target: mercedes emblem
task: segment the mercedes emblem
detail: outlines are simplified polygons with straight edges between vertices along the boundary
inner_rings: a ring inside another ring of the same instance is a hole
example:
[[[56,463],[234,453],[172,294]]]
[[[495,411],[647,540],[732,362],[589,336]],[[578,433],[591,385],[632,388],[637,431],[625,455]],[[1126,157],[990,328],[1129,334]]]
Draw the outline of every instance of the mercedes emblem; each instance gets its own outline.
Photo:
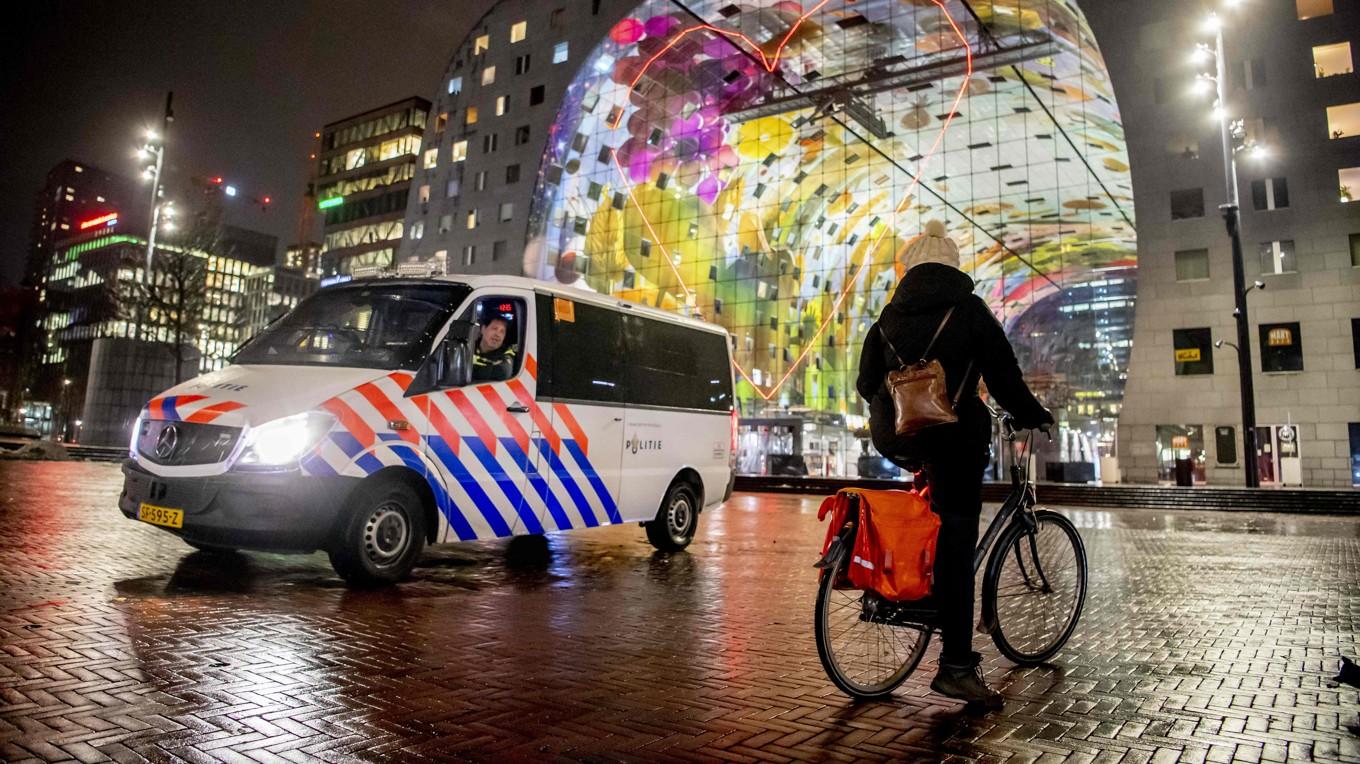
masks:
[[[174,424],[169,424],[163,428],[158,435],[154,449],[155,455],[161,459],[168,459],[173,455],[178,444],[178,439],[179,435],[177,426]]]

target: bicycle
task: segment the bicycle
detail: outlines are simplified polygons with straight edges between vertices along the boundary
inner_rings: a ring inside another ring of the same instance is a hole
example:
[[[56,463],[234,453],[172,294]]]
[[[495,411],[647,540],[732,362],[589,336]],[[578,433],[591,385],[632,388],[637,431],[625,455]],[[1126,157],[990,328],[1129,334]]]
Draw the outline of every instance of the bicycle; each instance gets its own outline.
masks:
[[[1074,525],[1063,515],[1037,507],[1037,495],[1027,464],[1034,433],[1030,429],[1025,436],[1025,469],[1014,463],[1010,466],[1011,490],[974,550],[973,575],[986,560],[978,631],[990,634],[1000,653],[1020,666],[1035,666],[1052,658],[1071,637],[1083,609],[1087,587],[1087,561],[1084,545]],[[854,496],[845,522],[815,566],[821,570],[814,622],[818,654],[828,676],[839,689],[858,700],[885,697],[905,681],[921,662],[935,627],[936,612],[928,606],[910,602],[891,602],[870,591],[836,588],[849,566],[855,539],[859,496]],[[1015,443],[1018,437],[1012,416],[999,415],[1006,442]]]

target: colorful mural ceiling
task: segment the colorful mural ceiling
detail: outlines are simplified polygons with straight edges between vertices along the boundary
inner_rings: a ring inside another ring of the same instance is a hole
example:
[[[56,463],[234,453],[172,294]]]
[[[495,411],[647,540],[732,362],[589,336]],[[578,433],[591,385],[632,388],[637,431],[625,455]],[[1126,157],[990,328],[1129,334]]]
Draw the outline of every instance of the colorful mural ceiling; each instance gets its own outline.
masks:
[[[903,274],[901,252],[929,219],[942,219],[963,253],[963,264],[1012,336],[1032,379],[1053,404],[1099,416],[1117,413],[1131,334],[1135,257],[1132,197],[1122,127],[1105,68],[1084,17],[1072,2],[1037,0],[961,3],[942,0],[702,1],[648,0],[616,25],[582,65],[568,92],[542,164],[530,225],[527,273],[702,317],[726,326],[734,336],[743,414],[757,414],[775,407],[857,415],[861,408],[853,387],[861,341]]]

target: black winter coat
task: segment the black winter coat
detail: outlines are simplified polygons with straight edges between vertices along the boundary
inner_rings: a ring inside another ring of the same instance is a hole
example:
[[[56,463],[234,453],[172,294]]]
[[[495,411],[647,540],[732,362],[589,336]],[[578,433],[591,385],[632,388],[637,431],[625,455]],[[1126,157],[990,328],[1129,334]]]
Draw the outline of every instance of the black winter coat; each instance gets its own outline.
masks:
[[[1015,417],[1020,427],[1033,427],[1052,422],[1052,415],[1038,402],[1025,383],[1013,349],[989,306],[973,292],[975,282],[960,270],[943,264],[926,263],[913,267],[900,282],[887,306],[867,335],[861,355],[857,387],[859,394],[870,402],[870,430],[875,447],[884,455],[928,460],[932,455],[944,458],[960,449],[985,449],[991,437],[989,415],[977,394],[978,377],[985,379],[990,395]],[[920,359],[950,305],[956,307],[930,354],[944,366],[951,399],[962,383],[964,391],[958,406],[959,423],[931,427],[911,439],[895,435],[893,402],[886,392],[885,374],[902,366],[882,334],[886,335],[908,365]],[[962,378],[971,360],[972,366],[966,379]]]

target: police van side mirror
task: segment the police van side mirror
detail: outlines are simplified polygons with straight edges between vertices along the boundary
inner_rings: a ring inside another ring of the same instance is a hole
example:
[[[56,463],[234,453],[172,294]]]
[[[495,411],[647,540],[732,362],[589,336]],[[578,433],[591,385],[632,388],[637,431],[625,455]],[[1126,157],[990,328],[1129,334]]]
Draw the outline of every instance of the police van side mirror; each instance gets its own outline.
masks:
[[[409,397],[436,390],[463,386],[471,382],[474,350],[479,339],[480,327],[469,321],[454,321],[450,325],[445,337],[420,367],[405,394]]]

